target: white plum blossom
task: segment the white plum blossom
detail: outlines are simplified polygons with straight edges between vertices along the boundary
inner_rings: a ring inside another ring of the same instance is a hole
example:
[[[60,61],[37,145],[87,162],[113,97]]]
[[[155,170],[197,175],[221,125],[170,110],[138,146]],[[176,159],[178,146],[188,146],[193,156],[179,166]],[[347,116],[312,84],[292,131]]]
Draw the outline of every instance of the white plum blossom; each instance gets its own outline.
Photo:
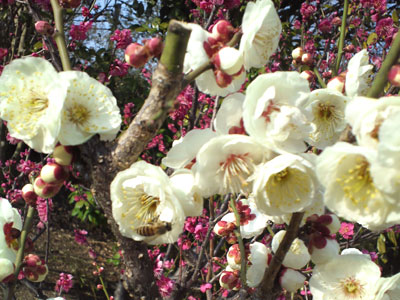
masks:
[[[184,72],[187,73],[198,68],[209,61],[210,59],[204,47],[204,43],[209,41],[207,40],[213,35],[205,30],[200,25],[194,24],[187,24],[191,27],[191,32],[187,47],[187,50],[184,61]],[[195,81],[197,86],[201,92],[214,96],[225,96],[240,89],[245,80],[246,74],[245,72],[241,72],[238,76],[235,76],[230,84],[224,88],[218,86],[213,70],[207,70],[197,77]],[[225,57],[221,59],[225,60]]]
[[[337,241],[333,239],[325,239],[326,243],[324,247],[320,249],[314,246],[312,247],[311,252],[311,259],[314,264],[319,264],[324,263],[328,261],[334,256],[339,255],[340,247]]]
[[[375,300],[376,284],[381,275],[379,267],[367,257],[357,254],[349,254],[347,255],[341,255],[333,256],[330,260],[323,264],[317,264],[314,269],[310,282],[310,289],[314,300],[320,300],[356,299],[359,300]]]
[[[116,136],[120,129],[121,121],[120,111],[116,101],[110,89],[84,72],[74,71],[67,71],[59,73],[62,81],[68,83],[67,97],[65,102],[61,120],[61,129],[58,138],[61,144],[66,145],[78,145],[83,143],[90,139],[94,134],[99,134],[101,140],[113,140]]]
[[[305,244],[301,239],[296,238],[293,242],[289,250],[286,254],[282,264],[286,267],[294,269],[301,269],[309,262],[311,257]],[[286,230],[281,230],[274,235],[271,245],[272,250],[275,254],[286,233]]]
[[[263,67],[268,61],[270,56],[274,53],[278,46],[280,35],[282,28],[280,20],[273,3],[271,0],[258,0],[255,2],[249,2],[246,7],[242,23],[242,29],[243,35],[240,44],[240,51],[243,52],[244,58],[244,65],[247,70],[253,67]]]
[[[180,233],[182,233],[185,216],[182,206],[174,192],[169,177],[165,174],[161,168],[147,163],[143,161],[138,161],[129,168],[123,171],[119,172],[112,182],[110,188],[113,216],[118,225],[122,235],[138,241],[144,241],[149,244],[173,243],[177,240]]]
[[[250,287],[255,287],[259,285],[263,278],[265,272],[272,258],[271,250],[265,245],[259,242],[255,242],[249,245],[250,253],[248,257],[248,261],[250,265],[247,270],[246,274],[247,284]]]
[[[224,134],[237,133],[244,130],[242,122],[242,108],[245,97],[243,93],[234,93],[224,98],[222,103],[217,113],[214,122],[214,126],[215,130],[219,135]]]
[[[216,136],[217,136],[216,132],[212,131],[210,127],[205,129],[194,129],[188,132],[185,136],[180,138],[179,140],[175,140],[171,149],[168,151],[167,156],[162,159],[162,164],[166,166],[174,169],[178,169],[182,168],[187,167],[195,163],[195,159],[198,152],[201,147],[206,143]]]
[[[356,96],[365,96],[369,87],[370,81],[370,75],[372,74],[372,70],[373,66],[368,63],[369,58],[367,50],[363,49],[352,57],[349,61],[348,65],[348,69],[346,74],[345,89],[347,96],[353,97]]]
[[[253,173],[257,164],[261,163],[265,160],[271,158],[272,154],[270,150],[250,137],[236,134],[230,135],[223,135],[215,137],[205,144],[199,151],[196,158],[196,184],[202,192],[204,197],[207,197],[216,194],[237,193],[241,192],[244,193],[251,191],[251,183],[248,179]]]
[[[279,278],[279,282],[282,288],[283,288],[288,291],[293,293],[295,292],[303,286],[306,279],[306,277],[298,271],[288,268],[286,268],[282,270],[282,271]]]
[[[38,152],[47,153],[51,153],[55,147],[61,124],[61,115],[65,100],[68,86],[68,82],[61,81],[58,74],[52,65],[47,61],[41,58],[33,57],[26,57],[14,60],[8,65],[4,69],[0,78],[0,116],[2,120],[7,121],[7,127],[9,132],[12,137],[23,140],[26,144]]]
[[[310,135],[308,140],[310,144],[320,149],[324,148],[327,146],[332,145],[339,139],[340,135],[346,126],[345,117],[345,108],[349,99],[339,92],[327,89],[319,89],[311,92],[308,101],[304,106],[311,116],[310,117],[314,130]]]
[[[257,167],[254,174],[253,191],[253,198],[258,209],[265,214],[273,216],[278,216],[286,214],[305,210],[313,201],[318,189],[319,184],[315,174],[314,165],[309,161],[300,156],[287,153],[280,155],[262,164]]]
[[[202,214],[203,206],[203,198],[200,194],[198,187],[194,183],[194,175],[192,171],[188,169],[178,169],[170,176],[170,180],[173,187],[175,191],[175,195],[181,200],[182,207],[186,216],[199,216]]]
[[[261,75],[251,82],[247,89],[245,100],[243,104],[243,122],[247,133],[259,141],[267,144],[276,151],[287,151],[293,153],[300,153],[306,151],[306,145],[304,141],[312,131],[312,127],[301,109],[297,106],[306,102],[310,92],[309,85],[306,79],[301,78],[298,72],[275,72]]]
[[[223,47],[222,49],[218,51],[218,55],[219,65],[220,69],[225,73],[232,76],[240,72],[243,67],[243,58],[242,53],[238,50],[232,47]]]
[[[18,242],[16,238],[10,235],[11,234],[10,230],[12,229],[22,230],[22,222],[20,214],[18,213],[17,209],[13,208],[8,200],[0,197],[0,258],[7,259],[12,262],[15,262],[17,252],[18,248]]]
[[[372,166],[376,161],[376,151],[372,149],[339,142],[333,146],[326,148],[318,158],[316,171],[321,184],[325,187],[324,200],[327,207],[337,215],[350,221],[358,222],[365,227],[371,230],[378,230],[383,229],[400,222],[400,211],[398,201],[392,198],[391,195],[377,188],[374,175],[372,172]]]
[[[0,282],[7,278],[9,276],[14,273],[14,266],[13,262],[8,259],[4,258],[0,258]]]

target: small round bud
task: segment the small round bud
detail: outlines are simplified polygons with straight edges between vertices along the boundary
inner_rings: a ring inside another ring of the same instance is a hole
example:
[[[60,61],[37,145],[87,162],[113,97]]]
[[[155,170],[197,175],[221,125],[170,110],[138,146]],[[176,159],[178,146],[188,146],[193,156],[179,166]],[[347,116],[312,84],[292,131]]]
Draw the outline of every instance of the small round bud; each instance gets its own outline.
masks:
[[[33,282],[40,282],[44,280],[48,273],[48,268],[44,261],[40,259],[37,255],[33,254],[27,254],[29,255],[25,256],[23,264],[24,266],[22,270],[24,274],[27,279]]]
[[[345,92],[345,76],[339,75],[338,75],[329,80],[327,84],[327,88],[333,90],[343,93]]]
[[[34,188],[32,184],[26,184],[22,189],[22,196],[26,203],[31,206],[36,206],[37,196],[38,195],[34,192]]]
[[[237,290],[241,287],[240,280],[239,270],[234,270],[232,269],[228,266],[221,274],[219,280],[221,287],[230,290]]]
[[[400,87],[400,66],[399,64],[397,65],[392,66],[388,74],[388,79],[389,81],[393,86]]]
[[[126,48],[125,53],[125,60],[129,65],[134,67],[137,68],[143,67],[151,57],[150,53],[148,51],[147,47],[145,47],[137,43],[132,43]]]
[[[306,53],[301,56],[301,62],[306,65],[311,66],[313,63],[313,58],[311,54],[307,53]]]
[[[301,62],[302,57],[305,52],[304,51],[302,47],[299,47],[295,48],[292,52],[292,58],[297,62]]]
[[[69,174],[69,173],[67,168],[56,163],[48,163],[41,169],[40,176],[45,183],[58,184],[64,182],[67,178]]]
[[[215,225],[214,229],[214,233],[220,236],[226,236],[230,234],[236,227],[236,225],[232,222],[222,221],[220,221]]]
[[[65,146],[60,144],[55,147],[55,148],[52,156],[58,164],[65,166],[71,165],[74,155],[73,156],[73,151],[74,147],[70,146]]]
[[[40,20],[35,23],[35,30],[40,34],[45,35],[49,35],[49,36],[53,34],[54,32],[54,28],[46,21],[44,21]]]
[[[98,290],[102,290],[103,288],[104,287],[100,284],[98,284],[97,287]]]
[[[62,185],[63,184],[56,184],[46,183],[40,176],[35,179],[34,184],[33,183],[35,193],[39,196],[43,198],[50,198],[57,194],[60,189]]]
[[[315,78],[315,75],[313,71],[309,70],[306,70],[300,73],[300,77],[304,78],[305,79],[310,82],[313,82]]]
[[[233,244],[229,249],[227,253],[227,261],[230,267],[235,270],[240,270],[241,268],[241,258],[239,246],[238,244]]]
[[[333,24],[331,25],[340,26],[342,22],[340,17],[334,17],[331,22]]]
[[[212,30],[212,34],[211,36],[218,41],[225,44],[231,40],[235,32],[235,28],[233,27],[229,21],[224,20],[220,20],[213,26]]]
[[[144,46],[147,47],[148,51],[152,57],[153,56],[159,58],[162,52],[164,46],[161,38],[157,37],[155,37],[150,39],[145,42]]]

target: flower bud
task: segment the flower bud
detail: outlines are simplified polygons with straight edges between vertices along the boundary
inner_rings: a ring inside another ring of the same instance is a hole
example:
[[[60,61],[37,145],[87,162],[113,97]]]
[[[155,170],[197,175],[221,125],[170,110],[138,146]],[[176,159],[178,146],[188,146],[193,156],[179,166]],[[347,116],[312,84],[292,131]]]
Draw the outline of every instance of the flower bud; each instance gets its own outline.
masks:
[[[399,64],[397,65],[392,66],[388,74],[388,79],[389,81],[393,86],[400,87],[400,66]]]
[[[320,217],[320,218],[324,218],[323,223],[329,230],[330,232],[330,234],[334,234],[338,232],[341,227],[341,225],[340,221],[336,215],[332,214],[328,214]]]
[[[225,44],[231,40],[235,32],[235,28],[233,27],[229,21],[224,20],[220,20],[213,26],[212,30],[212,34],[211,36],[218,41]]]
[[[339,75],[338,75],[329,80],[327,84],[327,88],[333,90],[340,91],[338,92],[344,93],[345,91],[345,76]]]
[[[299,272],[292,269],[285,268],[280,272],[279,282],[281,286],[281,287],[290,292],[295,292],[303,286],[306,279],[304,275]]]
[[[340,17],[334,17],[331,22],[333,24],[331,25],[340,26],[342,22]]]
[[[26,184],[22,189],[22,196],[26,203],[31,206],[36,206],[37,196],[38,195],[34,192],[34,188],[32,184]]]
[[[313,82],[315,77],[315,75],[313,71],[309,70],[306,70],[300,73],[300,77],[301,77],[305,79],[310,82]]]
[[[213,57],[213,62],[216,67],[216,68],[220,69],[225,73],[229,75],[235,75],[240,72],[243,67],[244,62],[243,59],[242,53],[238,50],[234,48],[230,47],[224,47],[215,55]]]
[[[325,244],[322,248],[314,246],[315,244],[312,246],[311,251],[311,260],[316,264],[320,264],[324,263],[328,261],[334,256],[338,255],[339,253],[340,247],[337,241],[333,239],[331,239],[325,238],[326,242]]]
[[[46,183],[40,176],[35,179],[34,184],[33,183],[35,193],[39,196],[43,198],[48,198],[52,197],[57,194],[60,189],[62,185],[63,184],[56,184]]]
[[[230,290],[238,290],[240,287],[240,278],[239,271],[237,270],[233,270],[228,266],[221,274],[219,280],[221,287]]]
[[[145,47],[137,43],[132,43],[126,48],[125,53],[125,60],[129,65],[134,67],[137,68],[143,67],[151,57],[150,53],[148,51],[147,47]]]
[[[351,53],[354,52],[355,48],[356,47],[352,44],[350,44],[346,46],[342,49],[346,52],[347,52]]]
[[[162,52],[164,46],[161,38],[157,37],[155,37],[145,41],[147,42],[145,42],[144,46],[148,48],[147,49],[151,56],[153,56],[159,58]]]
[[[59,2],[61,7],[62,6],[64,8],[76,8],[81,4],[81,0],[60,0]]]
[[[295,48],[292,52],[292,56],[293,60],[295,60],[297,62],[301,62],[302,57],[304,53],[304,51],[302,47],[299,47]]]
[[[306,53],[301,56],[301,62],[306,65],[311,66],[313,63],[313,58],[311,54],[307,53]]]
[[[232,76],[229,75],[225,73],[221,70],[214,70],[214,73],[217,85],[222,88],[224,88],[228,86],[232,81]]]
[[[60,144],[56,146],[53,153],[53,157],[57,163],[63,166],[66,166],[71,165],[74,156],[73,153],[73,149],[75,149],[71,146],[65,146]]]
[[[8,259],[4,258],[0,258],[0,282],[3,282],[3,280],[7,280],[8,277],[14,273],[14,264]]]
[[[48,163],[41,169],[40,176],[44,182],[52,184],[56,184],[63,183],[67,178],[69,174],[67,168],[56,163]]]
[[[227,261],[230,267],[235,270],[240,270],[241,268],[241,256],[240,249],[238,244],[233,244],[229,249],[227,253]]]
[[[38,33],[44,35],[52,35],[54,32],[54,28],[46,21],[40,20],[35,23],[35,28]]]
[[[40,259],[37,255],[33,254],[28,254],[24,259],[23,263],[24,267],[23,267],[22,271],[27,279],[33,282],[40,282],[44,280],[48,272],[48,268],[44,261]]]
[[[214,233],[220,236],[226,236],[230,234],[236,227],[236,226],[234,223],[225,221],[220,221],[215,225],[214,229]]]

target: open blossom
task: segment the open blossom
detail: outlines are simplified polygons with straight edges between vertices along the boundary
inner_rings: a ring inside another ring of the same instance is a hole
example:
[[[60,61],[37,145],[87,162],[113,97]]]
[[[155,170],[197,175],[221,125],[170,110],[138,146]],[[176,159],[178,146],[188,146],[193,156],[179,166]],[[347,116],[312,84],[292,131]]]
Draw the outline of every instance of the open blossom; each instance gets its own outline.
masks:
[[[117,223],[120,231],[122,235],[138,241],[144,241],[150,244],[172,243],[176,241],[183,228],[185,216],[182,206],[174,192],[170,180],[160,167],[149,164],[144,161],[139,161],[132,164],[130,168],[118,173],[112,182],[110,187],[113,216]]]
[[[214,121],[214,125],[215,129],[218,134],[231,134],[238,133],[236,134],[245,133],[242,122],[242,109],[243,103],[245,96],[241,93],[235,93],[225,97],[217,113]]]
[[[339,142],[333,146],[326,148],[318,158],[316,172],[321,183],[325,188],[324,200],[327,207],[339,216],[351,221],[358,222],[368,229],[375,230],[383,229],[400,222],[400,208],[398,202],[389,194],[377,187],[375,174],[373,169],[376,163],[376,151],[372,149]]]
[[[288,153],[278,156],[263,164],[259,165],[254,174],[253,193],[255,202],[259,210],[268,215],[273,216],[302,211],[313,202],[319,184],[316,177],[313,164],[309,161],[300,156],[294,155]]]
[[[377,293],[374,299],[375,300],[393,300],[400,299],[400,273],[397,273],[397,274],[387,278],[380,278],[377,282]]]
[[[277,13],[275,9],[274,4],[271,0],[259,0],[255,2],[249,2],[246,7],[242,23],[242,29],[243,35],[240,44],[240,51],[242,51],[244,56],[244,65],[247,70],[253,67],[263,67],[268,61],[270,56],[274,53],[277,48],[282,27]]]
[[[302,78],[298,72],[276,72],[258,76],[248,87],[243,105],[243,116],[244,126],[248,134],[259,141],[267,144],[273,149],[277,151],[288,151],[294,153],[304,152],[306,148],[304,141],[313,130],[303,111],[298,106],[306,101],[310,92],[309,85],[306,79]]]
[[[244,192],[249,192],[251,189],[251,185],[248,179],[253,173],[257,164],[271,157],[271,151],[250,137],[242,135],[233,134],[231,135],[223,135],[215,137],[204,145],[199,151],[196,158],[196,182],[205,197],[218,193],[220,194]]]
[[[368,63],[369,57],[366,48],[353,56],[350,60],[348,64],[348,70],[346,76],[345,88],[347,96],[353,97],[354,96],[362,96],[366,95],[370,82],[370,75],[372,74],[372,70],[373,66]]]
[[[113,140],[120,129],[121,119],[120,111],[117,105],[116,100],[112,94],[111,90],[84,72],[74,71],[67,71],[59,73],[62,81],[69,83],[68,91],[64,106],[61,122],[61,129],[58,138],[61,144],[66,145],[78,145],[83,143],[90,139],[94,134],[99,134],[101,140]]]
[[[21,217],[16,209],[11,206],[10,202],[6,199],[0,197],[0,258],[4,258],[14,262],[16,258],[16,254],[18,249],[18,240],[19,234],[16,232],[22,230],[22,224]]]
[[[310,287],[313,299],[318,300],[356,299],[359,300],[375,300],[376,283],[381,275],[379,267],[364,255],[353,254],[332,256],[330,260],[323,264],[317,264],[313,271],[313,274],[310,281]]]
[[[0,78],[0,114],[2,119],[8,122],[7,125],[10,135],[14,138],[20,139],[36,151],[46,153],[52,152],[56,144],[61,124],[61,115],[66,95],[68,84],[59,80],[59,75],[51,64],[44,59],[33,57],[27,57],[15,60],[5,67]]]

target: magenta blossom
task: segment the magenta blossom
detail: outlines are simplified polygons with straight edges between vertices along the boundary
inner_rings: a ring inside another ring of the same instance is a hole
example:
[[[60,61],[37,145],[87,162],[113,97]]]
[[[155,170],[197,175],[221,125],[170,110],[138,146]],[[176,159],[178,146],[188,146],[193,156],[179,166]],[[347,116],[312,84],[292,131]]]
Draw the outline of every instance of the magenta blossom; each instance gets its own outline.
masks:
[[[132,41],[131,31],[128,29],[123,29],[122,31],[117,29],[113,34],[110,38],[111,41],[116,41],[117,43],[116,48],[119,49],[125,49]]]
[[[78,25],[71,25],[70,35],[73,40],[78,41],[82,41],[86,39],[88,30],[90,30],[93,22],[89,21],[90,22],[82,22]]]
[[[87,244],[87,239],[86,237],[88,233],[86,230],[74,229],[75,236],[75,240],[78,244],[83,245]]]
[[[60,272],[59,278],[56,283],[55,290],[56,292],[60,293],[63,291],[67,293],[72,287],[73,285],[73,277],[71,274],[61,273]]]
[[[117,59],[115,59],[113,64],[110,65],[110,72],[109,70],[110,75],[115,76],[124,76],[128,73],[129,67],[129,65],[128,64]]]
[[[341,225],[341,229],[340,227],[339,232],[343,237],[345,239],[351,239],[353,237],[354,233],[354,224],[350,223],[342,222]]]

